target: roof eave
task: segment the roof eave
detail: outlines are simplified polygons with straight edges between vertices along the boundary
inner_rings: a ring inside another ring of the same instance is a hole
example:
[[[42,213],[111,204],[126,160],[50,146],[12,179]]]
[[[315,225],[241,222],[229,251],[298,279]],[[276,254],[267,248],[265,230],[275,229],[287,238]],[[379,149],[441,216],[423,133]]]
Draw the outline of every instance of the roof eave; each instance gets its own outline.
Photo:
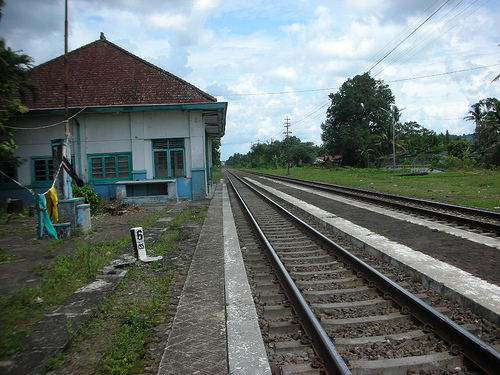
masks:
[[[201,103],[179,103],[175,104],[131,105],[92,106],[90,107],[72,107],[68,109],[70,115],[81,113],[104,113],[127,112],[149,111],[170,110],[202,110],[205,118],[210,119],[206,124],[208,126],[217,126],[217,130],[209,132],[210,136],[220,137],[224,136],[226,124],[227,102],[203,102]],[[42,108],[40,109],[30,109],[29,112],[20,116],[64,115],[64,108]]]

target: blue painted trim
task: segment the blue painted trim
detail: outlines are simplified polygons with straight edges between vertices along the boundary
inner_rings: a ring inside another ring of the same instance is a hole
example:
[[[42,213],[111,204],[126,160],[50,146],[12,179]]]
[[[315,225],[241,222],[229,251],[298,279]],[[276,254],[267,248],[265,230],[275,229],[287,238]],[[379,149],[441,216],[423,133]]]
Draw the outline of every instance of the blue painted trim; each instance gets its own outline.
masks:
[[[83,110],[83,113],[100,113],[124,111],[128,112],[141,111],[170,110],[221,110],[226,111],[228,103],[226,102],[208,102],[204,103],[195,103],[173,104],[143,105],[123,105],[105,106],[83,107],[73,107],[68,110],[70,115],[77,113]],[[64,113],[64,108],[48,108],[46,109],[32,109],[24,116],[35,115],[56,115]]]
[[[205,175],[205,170],[204,168],[202,169],[195,169],[197,170],[192,169],[192,199],[195,200],[200,200],[205,199],[206,188]]]
[[[177,178],[176,186],[177,192],[177,196],[179,200],[192,200],[192,179],[190,178]]]

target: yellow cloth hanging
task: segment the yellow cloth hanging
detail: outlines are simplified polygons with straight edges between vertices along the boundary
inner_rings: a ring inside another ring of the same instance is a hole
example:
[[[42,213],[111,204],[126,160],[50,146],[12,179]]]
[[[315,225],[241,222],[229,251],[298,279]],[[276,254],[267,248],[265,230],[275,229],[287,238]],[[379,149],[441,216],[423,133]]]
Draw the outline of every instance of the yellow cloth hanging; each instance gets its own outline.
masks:
[[[52,221],[58,221],[58,213],[57,209],[58,201],[56,189],[53,185],[45,194],[46,202],[47,212],[49,216]]]

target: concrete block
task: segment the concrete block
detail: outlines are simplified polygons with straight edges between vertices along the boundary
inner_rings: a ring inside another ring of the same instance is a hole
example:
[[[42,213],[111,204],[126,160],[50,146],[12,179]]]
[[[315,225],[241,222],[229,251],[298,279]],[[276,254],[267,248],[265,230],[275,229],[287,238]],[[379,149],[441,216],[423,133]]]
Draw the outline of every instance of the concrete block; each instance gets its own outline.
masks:
[[[90,232],[91,228],[91,214],[90,205],[88,204],[81,204],[76,207],[77,211],[76,222],[76,227],[81,228],[83,234],[87,234]]]

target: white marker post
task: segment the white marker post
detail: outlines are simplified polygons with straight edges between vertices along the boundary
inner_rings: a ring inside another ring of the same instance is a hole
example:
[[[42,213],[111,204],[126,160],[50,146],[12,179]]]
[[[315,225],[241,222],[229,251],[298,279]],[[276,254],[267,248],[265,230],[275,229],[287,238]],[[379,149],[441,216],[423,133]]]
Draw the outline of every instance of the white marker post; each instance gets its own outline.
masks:
[[[144,238],[144,232],[142,227],[136,227],[130,229],[132,238],[132,241],[134,249],[135,257],[143,262],[150,262],[162,260],[162,256],[154,257],[148,257],[146,251],[145,243]]]

